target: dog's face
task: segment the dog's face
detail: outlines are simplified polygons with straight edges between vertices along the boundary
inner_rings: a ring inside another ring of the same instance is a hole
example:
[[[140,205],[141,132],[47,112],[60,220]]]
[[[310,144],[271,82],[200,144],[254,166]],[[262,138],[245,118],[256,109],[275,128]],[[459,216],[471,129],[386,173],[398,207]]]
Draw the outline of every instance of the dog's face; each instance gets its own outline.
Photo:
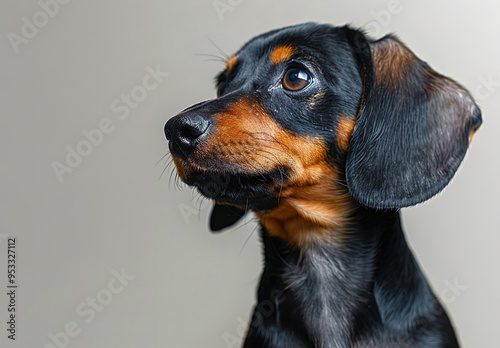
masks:
[[[217,76],[217,98],[191,106],[168,121],[164,130],[180,178],[217,203],[212,218],[212,229],[216,230],[231,225],[247,208],[255,211],[267,229],[283,234],[285,219],[300,227],[300,234],[320,227],[326,231],[336,227],[349,216],[351,210],[359,204],[374,208],[395,209],[420,202],[439,192],[452,177],[465,153],[470,135],[480,124],[480,112],[466,91],[456,83],[436,73],[396,39],[389,37],[373,42],[356,30],[309,23],[270,32],[252,39],[227,61],[226,69]]]
[[[356,61],[344,37],[332,35],[329,40],[325,40],[331,33],[331,27],[294,28],[260,36],[247,43],[240,51],[228,60],[226,69],[217,76],[218,98],[189,108],[169,121],[166,127],[169,144],[182,180],[198,188],[202,194],[217,201],[251,207],[256,210],[267,210],[277,205],[278,196],[283,197],[291,184],[295,186],[311,177],[313,170],[332,171],[333,159],[340,159],[342,150],[338,145],[346,146],[346,137],[354,125],[353,121],[359,107],[363,86]],[[312,168],[319,165],[326,168]]]

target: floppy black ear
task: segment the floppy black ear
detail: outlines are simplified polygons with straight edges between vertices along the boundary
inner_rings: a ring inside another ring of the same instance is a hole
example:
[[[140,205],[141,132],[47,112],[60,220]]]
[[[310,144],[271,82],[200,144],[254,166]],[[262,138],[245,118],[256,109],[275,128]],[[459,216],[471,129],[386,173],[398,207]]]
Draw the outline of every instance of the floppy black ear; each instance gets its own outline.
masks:
[[[377,41],[368,41],[372,60],[365,64],[365,89],[363,105],[350,141],[345,173],[348,187],[353,197],[366,206],[382,209],[397,209],[419,203],[428,199],[442,190],[453,177],[467,150],[473,133],[481,124],[481,112],[468,92],[456,82],[439,74],[417,57],[392,35]]]
[[[231,226],[240,220],[240,218],[244,216],[245,210],[232,205],[223,204],[215,203],[212,210],[210,218],[210,228],[212,232],[216,232]]]

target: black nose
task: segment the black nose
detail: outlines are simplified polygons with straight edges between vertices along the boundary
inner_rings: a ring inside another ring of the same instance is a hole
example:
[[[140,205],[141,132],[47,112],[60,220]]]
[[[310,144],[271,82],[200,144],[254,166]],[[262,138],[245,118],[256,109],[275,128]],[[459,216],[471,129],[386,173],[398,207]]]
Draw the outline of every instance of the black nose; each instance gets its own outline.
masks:
[[[187,112],[174,117],[167,122],[165,126],[165,134],[168,141],[171,152],[178,157],[185,159],[210,132],[211,125],[211,121],[198,114]]]

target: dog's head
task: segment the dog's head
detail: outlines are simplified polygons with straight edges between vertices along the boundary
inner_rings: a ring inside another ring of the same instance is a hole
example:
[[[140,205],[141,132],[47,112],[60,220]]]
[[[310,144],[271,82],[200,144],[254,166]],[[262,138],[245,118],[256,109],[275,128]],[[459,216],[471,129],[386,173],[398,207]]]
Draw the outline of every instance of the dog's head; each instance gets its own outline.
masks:
[[[269,231],[298,243],[308,239],[307,232],[321,226],[326,231],[341,224],[348,216],[352,206],[361,205],[378,209],[397,209],[424,201],[442,190],[453,176],[465,154],[473,134],[481,123],[480,111],[467,91],[454,81],[437,73],[394,37],[388,36],[376,41],[351,28],[308,23],[273,31],[252,39],[227,61],[226,69],[217,76],[217,98],[194,105],[169,120],[164,129],[180,179],[216,202],[211,219],[211,230],[218,230],[233,224],[248,209],[255,211],[263,224]],[[286,223],[291,223],[302,237],[290,237]]]

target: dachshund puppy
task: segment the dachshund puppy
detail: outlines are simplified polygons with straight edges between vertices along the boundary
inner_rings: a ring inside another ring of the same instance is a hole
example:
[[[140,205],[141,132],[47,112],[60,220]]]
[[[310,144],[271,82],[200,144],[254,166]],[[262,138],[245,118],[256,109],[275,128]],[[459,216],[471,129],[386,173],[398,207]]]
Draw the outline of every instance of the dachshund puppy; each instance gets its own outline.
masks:
[[[481,121],[481,112],[466,89],[454,81],[436,72],[395,37],[390,35],[375,41],[354,28],[307,23],[268,32],[252,39],[227,61],[226,69],[217,76],[217,98],[194,105],[169,120],[165,127],[166,138],[180,179],[214,201],[210,224],[213,232],[229,227],[249,211],[254,212],[260,223],[265,263],[257,294],[257,302],[243,347],[457,347],[458,343],[448,317],[433,293],[407,245],[401,226],[399,209],[426,201],[442,190],[455,174]]]

